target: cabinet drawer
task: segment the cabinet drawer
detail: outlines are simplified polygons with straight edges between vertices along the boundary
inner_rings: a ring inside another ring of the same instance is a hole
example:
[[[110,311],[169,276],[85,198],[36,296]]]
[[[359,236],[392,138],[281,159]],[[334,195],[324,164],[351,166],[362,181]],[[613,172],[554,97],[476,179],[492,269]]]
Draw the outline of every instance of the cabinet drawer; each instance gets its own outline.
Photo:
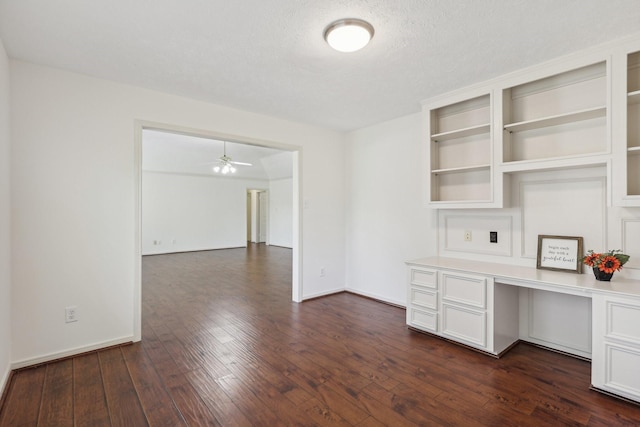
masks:
[[[474,344],[482,347],[486,347],[486,313],[481,311],[471,309],[447,304],[443,304],[442,309],[442,333],[460,341]]]
[[[427,308],[433,310],[437,310],[437,292],[421,288],[416,288],[412,287],[410,290],[410,302],[411,304]]]
[[[486,309],[487,277],[464,275],[456,273],[442,272],[442,297],[444,301],[459,303],[482,309]]]
[[[423,310],[412,308],[408,308],[409,312],[409,324],[418,328],[426,330],[433,332],[437,332],[437,313],[427,310]]]
[[[411,267],[410,270],[410,285],[418,285],[427,287],[437,289],[437,271],[433,270],[416,268]]]
[[[640,345],[640,328],[637,326],[640,325],[640,306],[617,301],[608,300],[606,303],[606,324],[605,337],[625,341],[634,344]]]

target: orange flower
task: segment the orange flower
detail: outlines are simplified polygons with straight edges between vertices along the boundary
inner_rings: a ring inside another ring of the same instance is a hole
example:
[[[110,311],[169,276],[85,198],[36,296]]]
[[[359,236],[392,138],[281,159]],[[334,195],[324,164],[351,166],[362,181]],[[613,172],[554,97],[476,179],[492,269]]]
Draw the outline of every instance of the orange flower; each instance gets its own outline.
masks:
[[[615,257],[610,255],[606,255],[602,260],[598,267],[600,271],[607,273],[613,273],[621,268],[621,264],[619,260]]]
[[[584,259],[584,264],[586,264],[588,266],[593,267],[596,262],[600,256],[600,254],[596,253],[589,253]]]

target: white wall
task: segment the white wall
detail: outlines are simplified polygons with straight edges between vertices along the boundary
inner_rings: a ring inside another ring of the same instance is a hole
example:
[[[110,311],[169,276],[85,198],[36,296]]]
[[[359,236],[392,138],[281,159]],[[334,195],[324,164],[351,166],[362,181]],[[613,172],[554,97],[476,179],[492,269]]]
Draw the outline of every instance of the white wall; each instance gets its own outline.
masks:
[[[134,334],[134,286],[138,262],[136,258],[136,161],[134,133],[136,119],[211,132],[235,135],[244,140],[257,139],[301,147],[301,190],[308,207],[302,211],[302,268],[303,298],[344,288],[345,263],[344,248],[344,174],[339,168],[326,175],[324,165],[344,156],[343,136],[336,132],[80,75],[13,60],[11,64],[12,215],[13,315],[13,365],[18,366],[76,351],[132,338]],[[77,304],[80,321],[64,324],[64,307]],[[319,264],[326,266],[327,276],[320,279],[315,273]]]
[[[9,62],[1,40],[0,41],[0,395],[4,387],[10,369],[11,355],[11,323],[10,319],[11,311],[11,291],[10,287],[11,279],[10,246],[10,159],[10,126],[9,101],[10,97]]]
[[[640,279],[640,245],[636,244],[640,227],[640,208],[622,208],[608,206],[608,190],[606,167],[589,167],[556,171],[533,172],[514,174],[510,177],[511,185],[510,208],[500,209],[438,210],[439,236],[439,253],[444,256],[473,259],[535,267],[537,255],[537,235],[580,236],[584,238],[584,249],[599,251],[611,249],[623,249],[632,258],[617,275]],[[498,244],[489,243],[489,231],[498,231]],[[472,241],[464,242],[464,233],[467,229],[472,232]]]
[[[348,290],[404,306],[406,298],[406,272],[404,261],[436,254],[436,231],[433,226],[433,211],[423,205],[422,127],[420,114],[415,114],[349,133],[346,157],[347,189],[347,286]]]
[[[146,171],[142,177],[142,255],[239,247],[246,247],[246,190],[251,188],[268,186],[266,181],[191,175],[186,174],[154,172]]]
[[[279,246],[291,248],[293,244],[292,228],[293,226],[293,185],[291,177],[285,179],[271,180],[269,184],[269,244]]]

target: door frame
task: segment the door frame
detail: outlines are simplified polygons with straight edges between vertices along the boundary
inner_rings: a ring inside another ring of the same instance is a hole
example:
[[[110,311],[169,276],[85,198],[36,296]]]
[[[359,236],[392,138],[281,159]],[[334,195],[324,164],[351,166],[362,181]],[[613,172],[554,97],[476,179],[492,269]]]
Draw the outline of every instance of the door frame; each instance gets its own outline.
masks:
[[[141,288],[142,278],[142,217],[141,213],[142,207],[142,133],[144,129],[236,142],[251,145],[267,147],[292,152],[293,164],[292,187],[293,194],[292,257],[292,301],[301,303],[303,293],[302,266],[302,146],[294,145],[208,130],[190,128],[181,126],[142,120],[135,120],[134,127],[134,196],[135,200],[134,227],[134,278],[133,319],[134,341],[140,341],[142,335],[141,316],[142,292]]]

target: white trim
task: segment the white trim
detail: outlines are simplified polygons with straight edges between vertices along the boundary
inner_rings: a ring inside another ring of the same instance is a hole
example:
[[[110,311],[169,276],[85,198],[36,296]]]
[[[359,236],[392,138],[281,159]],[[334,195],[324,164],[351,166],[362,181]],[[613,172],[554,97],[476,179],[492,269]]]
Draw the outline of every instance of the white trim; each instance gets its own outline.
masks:
[[[0,380],[0,396],[4,395],[5,392],[8,391],[7,388],[9,384],[8,385],[8,381],[11,371],[12,371],[11,366],[8,365],[6,370],[3,376]]]
[[[292,185],[293,195],[292,206],[297,208],[293,209],[292,222],[292,300],[298,303],[302,302],[303,290],[303,276],[302,253],[303,249],[302,214],[303,210],[302,183],[302,149],[299,147],[298,151],[293,151],[293,174]]]
[[[133,305],[132,309],[133,317],[133,341],[137,342],[142,340],[142,295],[142,228],[141,226],[142,220],[142,138],[143,122],[136,120],[134,123],[134,201],[134,243],[133,254],[134,260],[133,295]]]
[[[343,287],[341,288],[336,288],[332,290],[325,291],[309,295],[304,296],[303,301],[330,295],[339,293],[344,292],[348,289]]]
[[[72,349],[51,353],[37,357],[14,362],[10,365],[12,370],[19,369],[44,363],[88,352],[94,351],[113,346],[129,343],[134,341],[134,336],[127,336],[121,338],[97,343],[86,346],[77,347]]]
[[[363,291],[351,288],[346,288],[345,291],[358,295],[376,300],[383,302],[406,308],[407,306],[407,300],[396,300],[383,296],[373,293]]]

